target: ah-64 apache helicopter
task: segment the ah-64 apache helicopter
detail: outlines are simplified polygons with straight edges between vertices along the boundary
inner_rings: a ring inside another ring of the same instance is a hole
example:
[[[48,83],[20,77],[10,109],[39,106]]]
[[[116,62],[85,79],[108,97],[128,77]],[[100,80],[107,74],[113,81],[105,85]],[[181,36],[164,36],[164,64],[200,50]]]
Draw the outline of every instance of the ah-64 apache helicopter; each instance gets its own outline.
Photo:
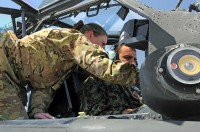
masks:
[[[120,41],[141,50],[145,51],[146,58],[140,69],[140,82],[142,94],[145,104],[149,107],[146,107],[136,114],[121,115],[99,116],[70,117],[65,119],[45,120],[24,120],[4,121],[0,122],[0,130],[9,131],[85,131],[162,131],[199,131],[200,107],[200,36],[200,17],[198,3],[191,4],[188,11],[182,10],[178,10],[179,6],[183,0],[178,1],[177,6],[177,10],[170,11],[158,11],[134,0],[118,0],[114,1],[106,0],[92,0],[88,1],[78,0],[69,0],[47,1],[51,2],[37,10],[21,0],[11,0],[21,6],[21,10],[4,8],[0,7],[0,13],[10,14],[12,19],[13,30],[19,38],[44,28],[53,26],[60,27],[72,27],[74,23],[70,17],[80,19],[83,13],[94,22],[97,16],[103,13],[113,13],[113,9],[119,9],[115,13],[125,22],[119,33],[108,32],[109,38],[108,43],[112,45]],[[68,108],[72,108],[71,100],[67,86],[67,84],[64,85],[66,91]],[[113,24],[116,20],[115,18],[105,14],[104,17],[110,17],[105,24]],[[134,12],[143,17],[142,19],[137,19],[128,15]],[[17,17],[21,17],[21,22],[16,22]],[[123,38],[122,40],[118,38]]]

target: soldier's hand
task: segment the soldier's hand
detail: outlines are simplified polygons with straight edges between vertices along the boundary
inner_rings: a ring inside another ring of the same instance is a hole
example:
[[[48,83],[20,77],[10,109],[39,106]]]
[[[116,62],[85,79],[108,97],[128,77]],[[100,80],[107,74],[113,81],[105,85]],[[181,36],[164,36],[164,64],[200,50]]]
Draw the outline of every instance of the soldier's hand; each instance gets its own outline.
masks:
[[[134,109],[126,109],[122,111],[122,114],[129,114],[134,112]]]
[[[34,116],[35,119],[55,119],[55,117],[54,117],[48,113],[36,113]]]

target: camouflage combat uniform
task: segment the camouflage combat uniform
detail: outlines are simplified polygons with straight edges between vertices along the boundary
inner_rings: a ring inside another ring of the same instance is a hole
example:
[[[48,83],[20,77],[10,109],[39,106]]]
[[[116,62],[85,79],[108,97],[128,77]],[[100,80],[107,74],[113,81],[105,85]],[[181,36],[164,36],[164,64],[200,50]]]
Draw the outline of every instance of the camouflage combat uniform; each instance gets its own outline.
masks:
[[[137,94],[131,86],[125,86],[113,84],[106,82],[94,77],[90,76],[84,83],[80,92],[79,99],[80,97],[80,111],[86,112],[87,115],[91,115],[95,116],[102,115],[111,115],[122,114],[122,111],[126,109],[134,109],[134,112],[137,112],[138,108],[143,104],[142,102],[136,94]]]
[[[15,67],[13,64],[14,59],[8,55],[10,51],[8,51],[8,47],[9,48],[13,45],[14,47],[14,44],[17,39],[17,37],[11,32],[7,32],[7,33],[1,36],[0,43],[0,120],[13,119],[20,118],[18,119],[23,119],[28,118],[28,117],[24,108],[24,105],[22,104],[18,95],[20,92],[20,84],[19,79],[18,79],[16,74],[15,73]],[[11,60],[12,58],[13,60],[13,61]]]
[[[9,40],[7,35],[11,34],[11,32],[6,33],[1,39],[0,44],[0,56],[4,58],[0,62],[0,74],[7,77],[12,83],[12,85],[16,85],[19,87],[26,82],[31,84],[33,89],[30,101],[30,105],[29,114],[32,118],[34,114],[38,112],[45,112],[51,102],[54,91],[58,89],[60,85],[70,72],[73,66],[78,64],[81,67],[85,69],[97,77],[110,82],[115,82],[119,84],[127,84],[134,85],[138,80],[135,79],[135,77],[138,73],[136,69],[133,65],[129,65],[128,63],[114,62],[108,59],[106,52],[102,48],[97,45],[91,43],[84,35],[77,31],[72,29],[52,29],[48,28],[32,34],[20,39]],[[4,87],[4,83],[8,83],[8,81],[5,82],[4,79],[1,79],[3,87],[1,88],[3,92],[9,89]],[[8,102],[4,102],[7,104],[1,107],[7,108]],[[0,101],[5,100],[1,95]],[[10,115],[14,112],[7,111]],[[16,92],[11,92],[10,95],[14,94]],[[10,96],[4,95],[8,98]],[[0,111],[0,115],[3,113]],[[13,34],[9,36],[14,36]]]

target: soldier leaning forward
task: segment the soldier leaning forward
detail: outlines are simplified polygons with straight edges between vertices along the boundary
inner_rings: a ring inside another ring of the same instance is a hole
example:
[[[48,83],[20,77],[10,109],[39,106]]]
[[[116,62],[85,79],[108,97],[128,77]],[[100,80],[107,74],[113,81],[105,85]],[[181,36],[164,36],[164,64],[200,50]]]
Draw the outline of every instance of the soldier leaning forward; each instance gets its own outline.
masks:
[[[32,92],[39,91],[45,89],[50,91],[58,89],[60,85],[69,73],[74,65],[78,65],[86,70],[95,76],[106,81],[110,82],[114,82],[118,84],[127,84],[134,85],[138,81],[136,77],[138,73],[134,65],[129,65],[128,63],[116,62],[109,60],[107,54],[102,48],[97,45],[93,44],[82,34],[79,31],[71,29],[52,29],[44,29],[38,32],[28,35],[21,39],[17,39],[13,32],[9,31],[5,33],[0,39],[0,109],[0,118],[4,120],[9,119],[16,119],[20,117],[26,118],[27,116],[25,112],[23,104],[19,101],[20,99],[18,95],[20,91],[24,86],[24,82],[29,82],[33,88]],[[36,95],[34,99],[38,99],[39,103],[41,101],[39,95]]]

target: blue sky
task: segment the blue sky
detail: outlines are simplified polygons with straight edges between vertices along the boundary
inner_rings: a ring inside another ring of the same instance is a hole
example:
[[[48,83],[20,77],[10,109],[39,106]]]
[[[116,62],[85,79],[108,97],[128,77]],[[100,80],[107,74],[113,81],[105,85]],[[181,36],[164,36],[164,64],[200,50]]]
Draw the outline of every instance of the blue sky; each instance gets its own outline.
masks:
[[[171,10],[175,9],[176,3],[179,1],[177,0],[138,0],[145,4],[158,10]],[[21,8],[16,4],[10,0],[1,0],[1,2],[0,6],[5,7],[10,7],[14,8],[19,9]],[[11,20],[10,16],[0,14],[0,27],[2,27],[6,25],[7,23],[11,22]],[[184,8],[184,9],[188,10],[189,4],[194,3],[197,1],[195,0],[183,0],[183,2],[181,4],[180,8]],[[144,56],[144,52],[140,51],[138,51],[137,54],[139,66],[140,67],[143,62],[145,58]],[[30,4],[34,6],[32,7],[38,7],[41,2],[41,0],[23,0]]]

